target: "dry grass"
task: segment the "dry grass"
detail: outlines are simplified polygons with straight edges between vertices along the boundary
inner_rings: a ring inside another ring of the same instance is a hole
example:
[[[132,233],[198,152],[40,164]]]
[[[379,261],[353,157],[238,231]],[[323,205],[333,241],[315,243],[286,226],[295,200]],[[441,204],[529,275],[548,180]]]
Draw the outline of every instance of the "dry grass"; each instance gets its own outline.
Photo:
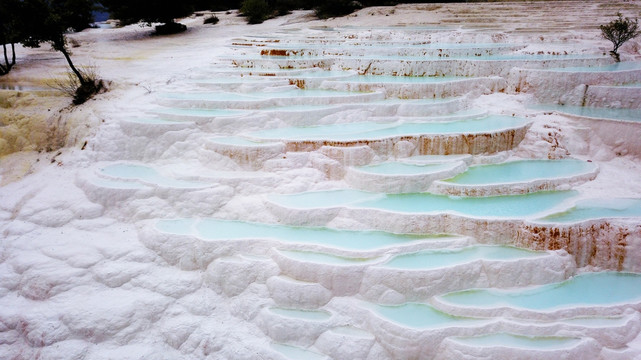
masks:
[[[78,78],[72,71],[65,72],[65,76],[51,79],[47,82],[47,86],[53,89],[58,90],[71,97],[74,97],[78,88],[79,88],[81,84]],[[91,82],[96,81],[99,77],[95,66],[79,66],[78,69],[84,79]]]

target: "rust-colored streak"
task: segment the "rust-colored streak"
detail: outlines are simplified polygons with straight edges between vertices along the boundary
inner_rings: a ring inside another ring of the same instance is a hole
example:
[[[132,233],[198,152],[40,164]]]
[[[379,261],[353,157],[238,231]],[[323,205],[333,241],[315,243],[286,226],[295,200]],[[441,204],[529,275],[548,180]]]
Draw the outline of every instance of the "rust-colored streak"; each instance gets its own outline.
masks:
[[[263,56],[289,56],[289,52],[287,50],[281,49],[262,49],[260,54]]]
[[[584,223],[565,225],[560,224],[550,225],[531,225],[525,224],[518,230],[515,242],[519,245],[536,250],[565,250],[573,256],[578,267],[592,266],[604,269],[621,271],[625,269],[625,260],[627,255],[628,241],[631,231],[628,226],[612,224],[604,220],[588,224]]]

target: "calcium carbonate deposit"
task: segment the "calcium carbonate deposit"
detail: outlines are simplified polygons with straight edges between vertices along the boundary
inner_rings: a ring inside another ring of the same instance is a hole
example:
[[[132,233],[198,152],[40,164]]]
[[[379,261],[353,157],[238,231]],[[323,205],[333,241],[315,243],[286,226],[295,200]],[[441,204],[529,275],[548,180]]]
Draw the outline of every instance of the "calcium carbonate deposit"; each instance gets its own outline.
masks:
[[[202,14],[180,20],[189,30],[173,36],[151,36],[153,29],[137,26],[96,28],[70,35],[75,63],[93,66],[110,90],[79,106],[45,84],[66,71],[64,58],[49,49],[18,49],[17,65],[0,83],[0,359],[581,359],[641,359],[641,39],[631,40],[620,49],[622,62],[616,65],[598,28],[619,13],[634,18],[641,14],[641,1],[588,1],[493,2],[466,4],[415,4],[366,8],[340,19],[317,20],[311,11],[299,11],[252,26],[235,12],[219,13],[217,25],[203,25]]]

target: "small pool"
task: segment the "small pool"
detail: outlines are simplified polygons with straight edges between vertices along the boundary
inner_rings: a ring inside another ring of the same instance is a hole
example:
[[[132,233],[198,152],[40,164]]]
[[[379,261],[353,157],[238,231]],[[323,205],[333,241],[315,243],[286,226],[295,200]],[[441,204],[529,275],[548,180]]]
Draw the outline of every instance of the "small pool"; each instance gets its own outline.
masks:
[[[464,172],[452,178],[442,181],[450,183],[465,185],[508,184],[511,183],[516,183],[541,179],[547,179],[569,177],[596,171],[597,165],[589,162],[569,159],[562,160],[524,160],[514,161],[498,164],[492,164],[471,166]]]
[[[563,206],[578,193],[574,191],[545,191],[526,194],[479,197],[458,197],[425,193],[393,194],[371,193],[352,190],[332,190],[286,195],[271,195],[267,200],[284,207],[299,209],[316,209],[336,207],[365,208],[392,212],[432,214],[456,214],[464,216],[487,218],[525,218],[552,211],[556,207]]]
[[[478,260],[490,260],[504,261],[547,256],[547,252],[539,252],[507,246],[472,246],[460,249],[451,249],[429,250],[409,254],[397,255],[386,263],[380,266],[399,269],[427,269],[442,268],[470,262]]]
[[[358,92],[342,91],[334,90],[312,89],[293,89],[295,90],[277,91],[273,92],[253,93],[252,95],[257,97],[264,98],[300,98],[329,97],[348,97],[356,95],[373,94],[373,92]]]
[[[131,164],[114,164],[103,167],[99,170],[100,174],[115,178],[141,181],[142,182],[163,187],[182,188],[201,188],[208,187],[209,184],[201,182],[179,180],[164,176],[159,173],[154,169],[147,166]]]
[[[550,310],[562,308],[573,308],[589,306],[605,306],[626,303],[636,303],[641,302],[641,275],[629,273],[607,272],[582,274],[563,282],[528,288],[504,290],[496,289],[479,289],[460,291],[451,293],[437,297],[439,301],[445,304],[456,306],[486,309],[508,307],[535,310]]]
[[[356,266],[372,264],[379,262],[381,258],[356,258],[340,256],[318,252],[304,251],[294,251],[280,250],[279,252],[284,256],[291,259],[307,263],[313,263],[342,266]]]
[[[369,308],[372,312],[386,320],[393,322],[405,327],[420,329],[428,329],[452,327],[466,327],[481,326],[487,323],[487,320],[453,316],[440,311],[427,304],[417,303],[408,303],[396,306],[389,306],[365,303],[365,307]]]
[[[423,164],[400,162],[386,162],[384,163],[357,167],[353,168],[359,172],[381,175],[417,175],[438,173],[454,169],[459,166],[459,162],[447,163],[447,162]]]
[[[260,101],[264,97],[255,96],[244,94],[239,93],[221,92],[180,92],[176,93],[165,93],[158,95],[162,98],[180,100],[197,100],[220,101],[232,101],[236,102],[249,101]]]
[[[422,155],[414,156],[402,159],[399,159],[399,161],[411,164],[434,164],[438,163],[459,162],[469,163],[472,159],[472,155],[468,154],[455,154],[451,155]]]
[[[402,136],[438,134],[481,133],[497,131],[511,128],[524,127],[530,122],[526,119],[506,116],[489,116],[485,118],[443,122],[401,123],[386,124],[371,122],[366,122],[346,124],[337,124],[317,126],[280,128],[250,132],[249,136],[262,139],[277,140],[306,141],[320,141],[324,140],[345,141],[370,140],[381,139],[398,136]]]
[[[322,227],[299,227],[276,225],[239,221],[214,219],[179,219],[177,220],[159,220],[156,224],[157,229],[165,233],[188,235],[196,235],[208,240],[268,239],[289,243],[318,244],[346,250],[373,250],[421,241],[451,238],[447,235],[430,235],[398,234],[379,231],[368,231],[340,230]]]
[[[641,70],[641,62],[620,62],[609,65],[599,66],[568,67],[564,68],[561,68],[547,69],[551,71],[572,72],[605,72],[622,71],[637,70]]]
[[[272,142],[265,142],[255,141],[243,137],[233,136],[227,137],[215,137],[208,139],[213,143],[224,145],[236,146],[247,147],[261,147],[278,145],[280,143]]]
[[[352,49],[366,49],[370,50],[383,49],[400,49],[407,48],[430,49],[512,49],[516,47],[522,47],[522,45],[515,44],[501,43],[429,43],[427,44],[422,41],[417,41],[412,43],[402,42],[376,42],[367,40],[361,43],[347,42],[343,41],[337,42],[318,44],[306,42],[281,42],[275,45],[270,44],[263,48],[268,50],[273,49],[299,50],[310,49],[335,49],[339,48]],[[407,30],[407,27],[400,28],[394,27],[389,29]],[[431,28],[424,28],[427,30]]]
[[[167,125],[188,124],[191,122],[185,121],[178,121],[170,120],[159,118],[131,118],[127,119],[122,121],[124,121],[133,123],[153,125]]]
[[[626,121],[641,122],[641,109],[611,108],[583,107],[581,106],[559,105],[537,105],[530,108],[547,111],[556,111],[567,114],[590,118],[606,119],[615,120]]]
[[[162,108],[154,110],[154,112],[160,115],[164,115],[183,116],[199,118],[207,118],[228,117],[241,116],[245,115],[249,113],[249,111],[238,110],[218,109],[209,109],[187,108]]]
[[[575,206],[566,211],[549,215],[543,218],[537,220],[537,222],[549,222],[553,223],[557,222],[564,223],[568,223],[584,221],[593,219],[614,218],[628,218],[641,217],[641,199],[627,198],[609,198],[607,199],[588,199],[577,201]]]
[[[583,341],[579,338],[548,336],[537,336],[533,337],[503,333],[469,337],[455,337],[450,339],[456,342],[475,347],[506,347],[527,350],[544,350],[563,349],[575,347]]]
[[[288,318],[299,319],[310,321],[317,321],[317,322],[329,320],[331,318],[332,314],[326,311],[320,310],[305,310],[293,309],[279,308],[273,307],[268,310],[277,315]]]
[[[466,80],[473,79],[469,77],[457,76],[400,76],[378,75],[360,75],[338,80],[331,80],[334,82],[361,83],[367,83],[376,84],[380,83],[385,84],[423,84],[442,83]]]

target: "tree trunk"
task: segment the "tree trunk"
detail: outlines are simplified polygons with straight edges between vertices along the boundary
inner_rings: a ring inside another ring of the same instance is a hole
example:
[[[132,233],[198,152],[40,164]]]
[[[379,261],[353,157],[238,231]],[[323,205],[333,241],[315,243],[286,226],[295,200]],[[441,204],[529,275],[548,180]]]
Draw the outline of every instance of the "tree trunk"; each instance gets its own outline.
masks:
[[[614,50],[609,52],[611,53],[610,54],[614,59],[617,63],[620,62],[620,55]]]
[[[5,63],[4,65],[0,65],[0,75],[4,75],[8,74],[12,67],[15,63],[15,48],[13,42],[12,45],[11,43],[13,55],[12,53],[12,60],[10,63],[9,58],[7,52],[7,45],[3,44],[4,59]]]
[[[79,70],[75,67],[70,57],[70,55],[65,45],[63,35],[59,39],[54,42],[54,48],[60,51],[64,56],[69,66],[78,79],[81,85],[83,85],[88,82],[82,75]]]

